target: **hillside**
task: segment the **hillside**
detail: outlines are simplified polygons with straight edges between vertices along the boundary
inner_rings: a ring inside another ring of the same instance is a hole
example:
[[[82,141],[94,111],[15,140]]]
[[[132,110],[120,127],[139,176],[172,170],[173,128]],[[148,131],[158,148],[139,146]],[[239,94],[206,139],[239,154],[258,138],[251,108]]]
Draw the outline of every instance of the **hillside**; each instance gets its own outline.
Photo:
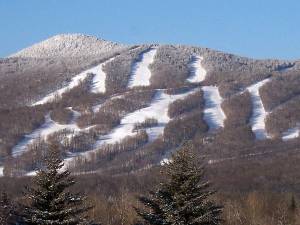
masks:
[[[8,57],[13,59],[14,57],[21,58],[42,58],[65,57],[76,57],[97,56],[111,52],[125,47],[125,45],[115,43],[96,38],[96,37],[79,34],[60,34],[52,37],[46,40],[24,49]]]
[[[199,154],[206,157],[207,163],[212,165],[247,159],[257,159],[264,162],[278,155],[297,152],[300,141],[299,135],[300,129],[300,65],[298,61],[268,60],[255,60],[200,47],[151,44],[129,46],[118,44],[88,36],[77,34],[67,34],[56,36],[27,48],[0,61],[0,175],[29,175],[34,173],[50,142],[58,143],[67,166],[74,172],[114,174],[129,173],[147,169],[166,161],[169,157],[182,143],[189,140],[199,147]]]

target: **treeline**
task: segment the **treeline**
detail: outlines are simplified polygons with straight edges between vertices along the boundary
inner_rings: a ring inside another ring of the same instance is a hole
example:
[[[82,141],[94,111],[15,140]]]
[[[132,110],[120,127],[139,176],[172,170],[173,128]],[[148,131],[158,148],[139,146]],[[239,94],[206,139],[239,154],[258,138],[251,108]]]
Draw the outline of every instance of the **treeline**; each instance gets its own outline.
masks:
[[[205,176],[200,179],[204,181],[210,180],[214,182],[214,187],[207,190],[218,189],[218,193],[207,200],[213,201],[214,206],[223,206],[223,212],[221,216],[222,221],[216,224],[233,225],[251,225],[256,224],[263,225],[276,224],[282,224],[297,225],[300,219],[299,202],[299,188],[295,184],[295,180],[299,179],[299,174],[294,171],[298,169],[297,158],[289,156],[289,165],[278,167],[277,164],[288,160],[284,157],[276,157],[266,161],[262,158],[257,159],[244,159],[211,165],[206,165],[206,171]],[[148,206],[143,207],[143,199],[151,201],[158,199],[156,195],[146,194],[152,189],[154,194],[159,190],[160,184],[168,184],[169,180],[168,175],[164,173],[160,174],[161,167],[153,167],[155,168],[140,171],[133,173],[126,173],[121,176],[100,175],[100,173],[79,175],[75,177],[77,181],[75,185],[69,190],[73,193],[84,193],[89,199],[88,203],[95,207],[86,213],[87,218],[97,224],[108,224],[113,225],[122,224],[126,225],[135,224],[138,222],[144,224],[142,213],[147,213]],[[16,219],[21,220],[18,216],[23,204],[31,206],[29,201],[23,195],[24,185],[31,186],[31,182],[32,178],[25,177],[21,178],[6,178],[0,178],[0,192],[8,192],[0,197],[0,205],[6,207],[0,207],[0,218],[8,221],[12,221]],[[168,167],[171,171],[175,171],[177,176],[185,171],[188,174],[190,170],[189,162],[194,162],[199,167],[204,164],[202,161],[198,161],[198,157],[193,156],[180,163],[172,164]],[[172,182],[172,189],[177,190],[177,182]],[[187,193],[194,196],[198,193],[194,190]],[[202,150],[192,146],[193,151],[200,152]],[[188,205],[196,203],[191,198],[188,202]],[[137,196],[143,196],[142,202],[138,201]],[[192,175],[194,180],[197,173],[193,171]],[[164,201],[164,196],[160,196],[159,200]],[[286,170],[288,166],[290,169],[291,174]],[[176,208],[172,208],[173,212],[176,213]],[[137,214],[135,208],[140,209]],[[254,168],[252,163],[257,164]],[[232,165],[229,168],[227,164]],[[179,182],[185,181],[180,179]],[[182,185],[183,188],[187,186]]]
[[[163,88],[178,87],[186,82],[186,79],[189,77],[190,73],[188,65],[191,59],[191,54],[188,52],[182,51],[176,47],[167,45],[165,46],[160,46],[157,51],[156,55],[155,55],[153,64],[150,65],[150,69],[152,74],[150,81],[152,87],[159,88]]]

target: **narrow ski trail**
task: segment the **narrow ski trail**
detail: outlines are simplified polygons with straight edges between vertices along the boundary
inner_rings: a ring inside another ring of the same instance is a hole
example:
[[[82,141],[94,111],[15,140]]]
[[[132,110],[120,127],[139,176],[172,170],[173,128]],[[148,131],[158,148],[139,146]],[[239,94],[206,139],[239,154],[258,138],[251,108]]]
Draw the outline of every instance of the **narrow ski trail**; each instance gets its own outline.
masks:
[[[29,145],[33,143],[39,139],[43,140],[47,138],[47,136],[56,132],[64,130],[67,130],[71,132],[77,132],[86,130],[89,128],[81,129],[79,128],[76,123],[77,118],[80,116],[80,113],[73,110],[73,117],[70,123],[68,124],[60,124],[54,121],[50,118],[50,112],[46,115],[44,124],[42,125],[31,133],[27,135],[25,135],[21,141],[15,146],[13,147],[12,152],[12,157],[16,157],[21,155],[28,150]]]
[[[134,63],[132,67],[132,70],[128,86],[130,88],[137,86],[149,86],[150,84],[151,72],[149,68],[149,65],[153,63],[155,55],[157,51],[157,47],[153,47],[141,54],[139,60]]]
[[[206,77],[207,72],[206,71],[202,66],[201,61],[202,63],[203,57],[197,56],[193,56],[191,61],[189,65],[188,65],[190,72],[190,77],[186,80],[192,83],[196,83],[204,81]]]
[[[114,57],[113,57],[97,66],[88,71],[90,73],[91,73],[95,74],[93,79],[91,92],[96,93],[105,93],[106,91],[105,80],[106,82],[106,74],[103,70],[104,66],[109,62],[113,61],[116,58]]]
[[[203,118],[209,127],[209,131],[211,132],[216,130],[222,127],[224,127],[224,121],[226,118],[221,106],[223,99],[220,95],[219,90],[217,86],[203,86],[202,88],[204,100],[205,102],[204,110],[204,114]],[[190,76],[187,80],[188,82],[193,83],[198,83],[204,81],[206,78],[207,72],[203,67],[201,63],[203,59],[203,57],[199,56],[193,56],[191,61],[189,65],[190,75]]]
[[[220,96],[219,92],[218,87],[214,86],[205,86],[201,88],[203,89],[205,104],[204,115],[204,119],[206,123],[207,123],[209,127],[209,131],[214,131],[222,127],[224,127],[224,121],[226,118],[226,116],[222,109],[221,105],[224,99]]]
[[[64,87],[52,92],[44,97],[40,100],[32,104],[32,106],[44,104],[53,101],[58,95],[58,97],[62,96],[62,94],[75,87],[79,85],[81,81],[82,81],[87,78],[89,74],[94,74],[94,76],[91,91],[94,93],[105,93],[106,89],[105,86],[106,74],[103,70],[104,65],[109,62],[113,60],[115,57],[113,57],[102,63],[96,66],[84,71],[77,75],[73,77],[69,83]]]
[[[266,117],[268,114],[265,109],[259,93],[259,89],[265,84],[270,81],[270,78],[267,78],[252,85],[247,88],[251,96],[252,104],[253,108],[252,113],[252,115],[250,119],[250,124],[252,128],[252,130],[255,135],[257,140],[261,140],[269,138],[269,136],[267,133],[265,126],[265,121]]]

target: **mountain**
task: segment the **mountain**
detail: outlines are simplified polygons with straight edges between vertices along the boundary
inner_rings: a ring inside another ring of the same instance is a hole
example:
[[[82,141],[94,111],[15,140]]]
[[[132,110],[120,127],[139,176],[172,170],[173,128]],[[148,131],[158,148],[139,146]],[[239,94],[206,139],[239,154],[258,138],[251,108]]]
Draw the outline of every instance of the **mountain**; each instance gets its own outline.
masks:
[[[185,141],[190,141],[199,148],[199,155],[204,156],[207,163],[213,167],[220,167],[224,171],[229,168],[253,167],[259,158],[260,164],[269,165],[271,159],[272,163],[279,162],[284,157],[298,157],[297,149],[300,143],[300,61],[277,60],[273,59],[259,60],[242,57],[202,47],[175,45],[145,44],[131,46],[119,44],[80,34],[61,34],[27,48],[0,61],[0,175],[21,175],[32,174],[38,168],[48,144],[54,142],[59,145],[66,164],[74,173],[93,173],[116,174],[137,172],[167,162],[170,154],[178,149]]]
[[[60,34],[52,37],[46,40],[24,49],[10,56],[11,57],[36,58],[41,58],[64,57],[72,57],[95,56],[100,55],[109,52],[125,47],[125,45],[118,44],[113,42],[107,41],[91,36],[84,35],[80,34]]]

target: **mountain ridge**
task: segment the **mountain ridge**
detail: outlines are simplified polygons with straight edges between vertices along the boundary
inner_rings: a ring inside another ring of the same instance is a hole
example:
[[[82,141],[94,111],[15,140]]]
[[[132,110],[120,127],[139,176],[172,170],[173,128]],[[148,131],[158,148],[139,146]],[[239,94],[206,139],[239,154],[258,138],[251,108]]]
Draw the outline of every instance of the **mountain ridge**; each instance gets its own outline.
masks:
[[[258,60],[222,52],[207,48],[181,45],[166,45],[144,44],[132,46],[117,44],[81,34],[69,34],[55,36],[16,53],[16,57],[0,60],[0,167],[4,166],[4,174],[27,174],[39,165],[40,156],[36,151],[46,151],[47,145],[53,141],[59,143],[64,158],[72,161],[72,170],[85,172],[99,170],[114,173],[137,170],[158,164],[188,139],[202,148],[201,154],[209,154],[208,160],[234,158],[245,151],[250,152],[249,156],[259,156],[261,152],[277,149],[276,142],[292,150],[298,141],[300,116],[299,98],[300,88],[299,63],[279,60]]]
[[[32,45],[8,56],[7,58],[21,57],[36,58],[66,57],[92,56],[102,54],[116,49],[120,49],[126,47],[126,45],[113,42],[98,38],[90,35],[86,35],[77,33],[71,33],[69,34],[59,34],[51,37],[47,39]]]

